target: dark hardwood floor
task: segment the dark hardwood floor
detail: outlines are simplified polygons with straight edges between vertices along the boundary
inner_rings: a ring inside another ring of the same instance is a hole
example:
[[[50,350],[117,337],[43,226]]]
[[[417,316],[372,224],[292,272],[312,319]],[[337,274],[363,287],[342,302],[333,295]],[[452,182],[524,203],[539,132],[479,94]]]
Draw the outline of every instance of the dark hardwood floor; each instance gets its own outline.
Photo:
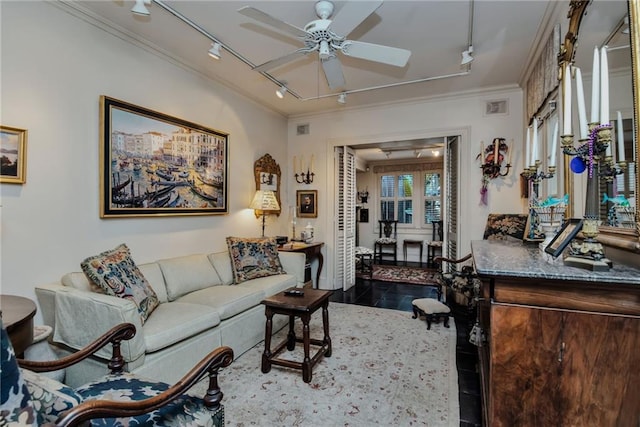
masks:
[[[468,342],[468,333],[470,318],[467,308],[451,303],[452,312],[457,331],[457,349],[456,354],[458,373],[460,412],[460,427],[482,426],[481,411],[480,383],[477,368],[478,359],[476,347]],[[412,312],[412,300],[417,298],[436,297],[436,291],[434,287],[389,282],[375,281],[358,277],[356,281],[356,285],[347,291],[335,290],[329,301],[392,309]],[[431,327],[443,327],[440,323]]]

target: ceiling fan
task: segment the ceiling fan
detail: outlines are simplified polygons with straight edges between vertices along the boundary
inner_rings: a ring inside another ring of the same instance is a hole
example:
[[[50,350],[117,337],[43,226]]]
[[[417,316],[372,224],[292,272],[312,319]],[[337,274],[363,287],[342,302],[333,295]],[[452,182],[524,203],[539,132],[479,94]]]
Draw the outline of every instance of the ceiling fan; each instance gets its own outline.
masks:
[[[337,51],[347,56],[401,67],[405,66],[411,54],[409,50],[358,41],[349,40],[345,39],[356,27],[381,6],[383,0],[370,2],[354,1],[347,1],[337,14],[331,19],[334,9],[333,2],[322,0],[315,3],[315,12],[320,19],[312,21],[305,25],[303,29],[285,22],[253,7],[246,6],[238,10],[239,13],[280,30],[301,40],[305,46],[289,54],[266,62],[253,68],[257,71],[264,72],[300,58],[312,52],[317,51],[330,89],[338,89],[346,84]]]

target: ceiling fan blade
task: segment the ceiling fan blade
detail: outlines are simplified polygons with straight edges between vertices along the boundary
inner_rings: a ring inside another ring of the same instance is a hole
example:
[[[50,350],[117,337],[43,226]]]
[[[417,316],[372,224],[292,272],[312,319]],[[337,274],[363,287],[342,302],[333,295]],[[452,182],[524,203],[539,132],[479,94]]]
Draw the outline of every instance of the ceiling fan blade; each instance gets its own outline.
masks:
[[[279,58],[274,59],[266,62],[253,68],[254,72],[255,71],[261,72],[270,70],[279,66],[295,60],[302,56],[306,55],[309,52],[301,49],[300,49]]]
[[[348,40],[342,43],[341,51],[347,56],[383,63],[399,67],[403,67],[407,64],[408,60],[411,55],[411,51],[404,49],[369,43],[364,42]]]
[[[263,23],[269,25],[285,32],[296,37],[301,37],[303,38],[307,36],[307,32],[302,29],[278,19],[258,9],[248,6],[246,6],[238,10],[239,13]]]
[[[335,55],[325,60],[321,60],[322,65],[328,84],[331,89],[336,89],[345,85],[346,83],[343,75],[341,63],[339,59]]]
[[[330,25],[331,30],[338,35],[344,37],[349,34],[370,15],[382,5],[383,1],[379,0],[380,1],[347,1],[335,16]]]

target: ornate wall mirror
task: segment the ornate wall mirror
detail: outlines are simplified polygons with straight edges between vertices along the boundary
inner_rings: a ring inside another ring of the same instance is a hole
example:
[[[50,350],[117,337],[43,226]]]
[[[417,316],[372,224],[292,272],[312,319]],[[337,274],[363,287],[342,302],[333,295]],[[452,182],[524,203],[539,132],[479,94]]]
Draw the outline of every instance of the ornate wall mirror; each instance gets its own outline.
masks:
[[[281,168],[269,154],[266,154],[254,163],[254,174],[256,186],[256,190],[271,190],[275,192],[276,198],[280,207],[282,206],[280,195],[281,177]],[[275,214],[279,216],[281,212],[281,209],[273,212]]]
[[[603,225],[599,227],[598,240],[605,245],[640,253],[640,198],[637,193],[639,188],[637,168],[640,158],[638,144],[640,101],[638,92],[640,77],[637,72],[640,68],[640,32],[638,20],[640,11],[640,0],[595,0],[591,1],[571,1],[569,16],[569,27],[563,43],[561,54],[559,58],[560,63],[569,61],[582,70],[582,75],[586,76],[584,86],[587,108],[587,118],[590,123],[592,70],[594,61],[594,47],[608,46],[607,54],[609,65],[610,99],[610,122],[614,128],[612,150],[614,159],[618,160],[619,152],[618,145],[624,147],[626,169],[623,174],[611,178],[616,182],[607,184],[603,178],[599,187],[599,200],[602,201],[604,194],[609,193],[607,197],[612,197],[616,194],[624,195],[630,203],[630,216],[624,224],[617,220],[611,220],[610,205],[605,204],[600,207],[600,219]],[[573,178],[569,166],[570,157],[565,156],[564,183],[565,191],[571,195]],[[618,131],[618,118],[622,118],[622,132]],[[622,144],[618,135],[624,135]]]

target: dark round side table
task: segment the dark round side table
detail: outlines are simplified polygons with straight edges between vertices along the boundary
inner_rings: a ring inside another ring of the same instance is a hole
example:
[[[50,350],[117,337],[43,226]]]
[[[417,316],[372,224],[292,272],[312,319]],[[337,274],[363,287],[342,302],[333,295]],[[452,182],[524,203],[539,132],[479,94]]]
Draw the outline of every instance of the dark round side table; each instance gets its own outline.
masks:
[[[36,313],[37,308],[35,303],[31,300],[25,297],[9,295],[0,295],[0,310],[3,324],[6,329],[15,351],[16,357],[22,358],[26,348],[33,343],[33,319]]]

